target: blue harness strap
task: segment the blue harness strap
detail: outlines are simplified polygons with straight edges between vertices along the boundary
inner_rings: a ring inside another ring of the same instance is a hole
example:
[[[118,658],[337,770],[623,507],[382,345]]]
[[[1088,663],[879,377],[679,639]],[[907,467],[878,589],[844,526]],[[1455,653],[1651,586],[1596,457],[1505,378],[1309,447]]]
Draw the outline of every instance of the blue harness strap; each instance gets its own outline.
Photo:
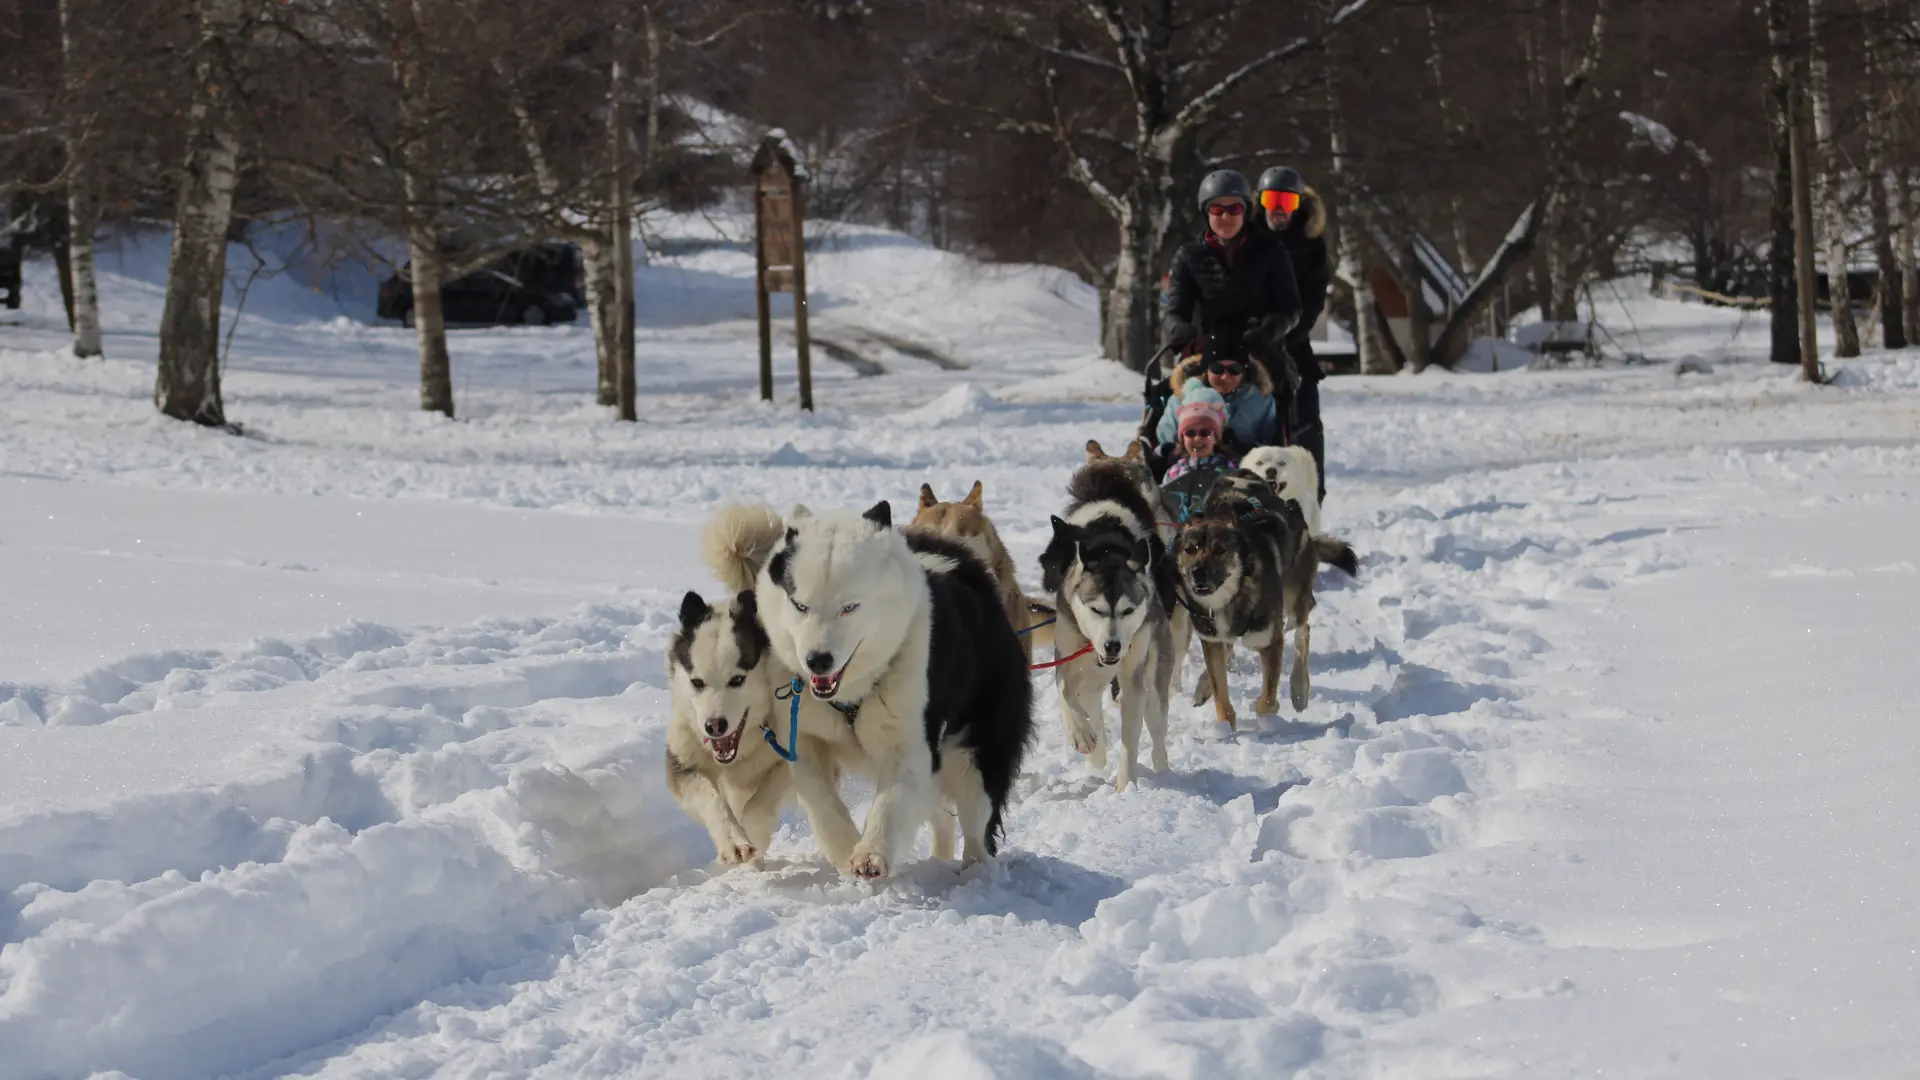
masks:
[[[791,699],[788,747],[782,748],[771,728],[763,726],[763,737],[776,754],[788,762],[797,761],[797,731],[800,706],[800,697],[803,687],[801,679],[795,676],[785,694],[776,690],[776,699],[786,697]]]
[[[1031,633],[1036,630],[1056,622],[1059,617],[1056,615],[1026,628],[1015,631],[1017,635],[1023,635]]]

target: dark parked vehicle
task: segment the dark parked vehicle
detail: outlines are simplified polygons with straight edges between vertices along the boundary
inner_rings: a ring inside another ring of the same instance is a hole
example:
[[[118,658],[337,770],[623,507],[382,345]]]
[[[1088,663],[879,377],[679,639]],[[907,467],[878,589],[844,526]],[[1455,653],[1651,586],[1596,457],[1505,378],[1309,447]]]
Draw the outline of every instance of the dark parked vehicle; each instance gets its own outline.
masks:
[[[441,292],[444,316],[448,323],[541,325],[573,321],[585,304],[582,263],[578,248],[571,244],[551,243],[505,255],[475,272],[442,284]],[[377,316],[415,325],[410,263],[381,283],[377,304]]]

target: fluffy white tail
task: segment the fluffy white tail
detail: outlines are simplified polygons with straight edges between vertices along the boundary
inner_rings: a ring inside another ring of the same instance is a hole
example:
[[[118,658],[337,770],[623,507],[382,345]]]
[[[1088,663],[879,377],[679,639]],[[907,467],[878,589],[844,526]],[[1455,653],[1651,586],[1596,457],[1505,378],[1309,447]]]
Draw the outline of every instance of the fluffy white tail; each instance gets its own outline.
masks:
[[[726,589],[736,593],[752,589],[760,569],[766,562],[785,529],[783,518],[766,506],[730,505],[720,509],[707,524],[702,534],[702,554],[704,560]]]

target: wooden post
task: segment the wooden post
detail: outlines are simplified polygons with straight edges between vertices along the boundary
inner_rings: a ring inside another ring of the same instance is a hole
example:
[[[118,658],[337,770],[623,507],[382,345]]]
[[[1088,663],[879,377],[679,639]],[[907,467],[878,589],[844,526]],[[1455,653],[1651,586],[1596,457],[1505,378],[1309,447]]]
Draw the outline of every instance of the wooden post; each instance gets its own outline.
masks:
[[[1817,346],[1815,312],[1815,263],[1807,131],[1808,109],[1804,85],[1797,76],[1791,90],[1790,132],[1797,285],[1799,319],[1801,376],[1804,381],[1818,383],[1822,381]]]
[[[764,137],[751,165],[755,210],[756,296],[760,341],[760,384],[762,400],[773,400],[770,293],[791,292],[794,296],[800,403],[803,409],[813,411],[807,295],[804,263],[805,173],[784,133],[775,129]]]
[[[798,361],[798,376],[801,408],[810,412],[814,410],[811,381],[808,305],[804,264],[804,189],[795,182],[791,198],[793,206],[792,219],[793,283]]]

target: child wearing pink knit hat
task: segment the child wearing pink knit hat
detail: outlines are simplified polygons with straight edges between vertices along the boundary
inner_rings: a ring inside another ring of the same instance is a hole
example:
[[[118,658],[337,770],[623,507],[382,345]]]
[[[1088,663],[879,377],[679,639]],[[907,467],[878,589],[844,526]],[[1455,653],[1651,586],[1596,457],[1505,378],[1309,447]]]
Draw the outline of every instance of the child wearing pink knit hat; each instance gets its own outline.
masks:
[[[1220,394],[1207,386],[1188,388],[1182,396],[1177,412],[1177,438],[1173,448],[1174,461],[1167,470],[1164,481],[1171,482],[1186,474],[1200,470],[1229,471],[1237,465],[1221,450],[1221,441],[1226,425],[1226,403]]]

